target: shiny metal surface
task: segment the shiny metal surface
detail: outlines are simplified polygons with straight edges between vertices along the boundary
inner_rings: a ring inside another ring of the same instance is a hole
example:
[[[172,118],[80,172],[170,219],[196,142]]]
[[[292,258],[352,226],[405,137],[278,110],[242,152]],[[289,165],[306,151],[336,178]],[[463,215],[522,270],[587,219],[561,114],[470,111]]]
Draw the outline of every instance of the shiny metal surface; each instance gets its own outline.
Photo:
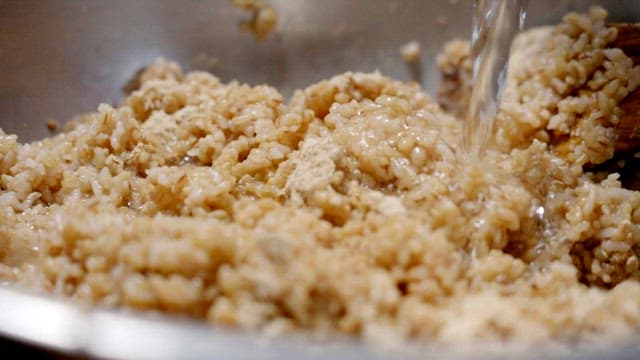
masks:
[[[637,359],[640,355],[640,345],[630,344],[612,349],[589,343],[579,348],[564,344],[552,344],[533,349],[492,343],[479,346],[449,348],[431,347],[375,348],[351,339],[346,339],[320,342],[302,338],[287,337],[272,339],[267,339],[237,331],[210,328],[204,323],[155,315],[144,316],[120,311],[95,310],[84,309],[70,303],[28,295],[0,287],[0,334],[21,341],[64,354],[94,358],[123,359],[267,359],[279,360],[294,359],[337,359],[341,360],[362,359],[461,359],[465,358],[482,359],[573,359],[578,360],[610,358],[621,359]]]
[[[118,103],[123,97],[122,88],[136,71],[160,55],[175,60],[189,69],[208,67],[198,59],[208,55],[218,60],[212,71],[224,80],[238,79],[251,84],[269,83],[289,95],[295,89],[347,70],[370,71],[377,69],[390,76],[403,80],[416,78],[432,91],[438,82],[433,58],[444,42],[455,37],[467,37],[470,31],[471,1],[379,0],[272,0],[279,16],[277,32],[259,44],[248,34],[238,31],[237,23],[249,15],[232,7],[228,0],[114,0],[110,1],[66,0],[0,0],[0,126],[5,132],[18,134],[22,142],[49,136],[45,123],[50,119],[62,121],[77,113],[94,110],[100,102]],[[268,342],[243,334],[220,329],[212,330],[202,324],[176,319],[150,319],[122,312],[90,311],[62,302],[30,296],[0,288],[0,334],[31,343],[73,353],[112,358],[326,358],[347,359],[387,357],[389,353],[377,352],[357,343],[346,341],[328,346],[287,338]],[[528,26],[556,22],[570,9],[584,10],[595,1],[543,1],[529,1]],[[640,357],[638,346],[619,349],[602,349],[598,352],[547,349],[541,352],[523,354],[530,358]],[[636,0],[597,1],[609,10],[613,21],[640,21],[640,3]],[[409,69],[399,54],[399,46],[415,39],[422,45],[421,69]],[[401,357],[442,357],[446,352],[395,355]]]
[[[295,358],[316,359],[339,356],[340,359],[379,358],[384,353],[377,353],[342,343],[324,348],[307,342],[297,341],[270,341],[231,331],[213,331],[204,324],[180,319],[153,318],[100,310],[89,311],[67,303],[31,296],[5,289],[0,288],[0,310],[3,318],[0,324],[0,333],[9,334],[14,338],[66,353],[93,357],[115,359],[194,359],[198,358],[217,359],[282,359],[284,354],[296,354]]]

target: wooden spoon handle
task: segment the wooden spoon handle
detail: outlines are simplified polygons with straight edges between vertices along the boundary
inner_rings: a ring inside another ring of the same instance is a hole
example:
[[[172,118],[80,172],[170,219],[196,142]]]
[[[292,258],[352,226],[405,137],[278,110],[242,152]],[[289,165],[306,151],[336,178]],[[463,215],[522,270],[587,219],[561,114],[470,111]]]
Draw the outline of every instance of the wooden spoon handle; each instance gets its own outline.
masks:
[[[637,64],[640,63],[640,23],[618,23],[616,24],[610,24],[609,27],[615,27],[618,31],[618,35],[615,41],[611,45],[614,47],[619,48]]]
[[[640,150],[640,87],[627,96],[619,105],[623,113],[618,124],[616,126],[616,131],[618,138],[615,147],[616,152],[636,152]],[[611,24],[610,26],[617,28],[618,32],[617,38],[611,45],[612,47],[619,48],[628,56],[632,59],[635,65],[640,64],[640,23],[630,24]]]

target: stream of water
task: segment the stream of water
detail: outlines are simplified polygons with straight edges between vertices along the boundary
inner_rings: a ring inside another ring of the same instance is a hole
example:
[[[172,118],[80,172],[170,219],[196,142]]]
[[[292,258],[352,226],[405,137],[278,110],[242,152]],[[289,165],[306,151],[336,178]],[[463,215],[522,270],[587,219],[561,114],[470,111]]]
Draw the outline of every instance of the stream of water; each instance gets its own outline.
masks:
[[[501,96],[506,79],[511,42],[515,36],[523,27],[526,14],[527,0],[474,0],[474,11],[471,47],[471,54],[473,61],[473,86],[467,116],[463,130],[462,145],[464,152],[468,155],[479,157],[491,143],[494,130],[494,122],[499,106]]]

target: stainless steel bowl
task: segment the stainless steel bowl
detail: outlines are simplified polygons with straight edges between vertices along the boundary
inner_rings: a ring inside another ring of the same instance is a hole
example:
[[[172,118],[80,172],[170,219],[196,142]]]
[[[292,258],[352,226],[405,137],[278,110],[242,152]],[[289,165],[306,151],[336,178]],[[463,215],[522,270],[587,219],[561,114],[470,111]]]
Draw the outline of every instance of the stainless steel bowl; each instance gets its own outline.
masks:
[[[117,0],[107,1],[69,0],[0,0],[0,126],[5,132],[18,134],[22,142],[49,136],[46,123],[50,119],[63,121],[75,114],[94,110],[100,102],[118,103],[123,97],[122,88],[138,70],[160,55],[175,60],[188,69],[211,70],[223,80],[237,79],[252,84],[269,83],[285,93],[347,70],[370,71],[377,69],[390,76],[403,80],[417,79],[429,90],[435,89],[438,80],[433,58],[444,42],[455,37],[467,37],[470,29],[471,1],[381,0],[271,0],[279,15],[277,32],[262,42],[257,42],[248,34],[237,30],[237,23],[248,16],[225,0]],[[342,359],[382,357],[390,354],[376,351],[356,342],[346,341],[321,344],[289,338],[266,342],[249,335],[221,329],[213,330],[203,324],[165,317],[149,319],[139,314],[83,309],[61,301],[29,296],[12,290],[0,289],[0,333],[15,339],[65,352],[112,358],[338,358]],[[613,21],[640,21],[640,3],[636,0],[568,1],[542,0],[529,2],[528,26],[558,22],[563,14],[571,10],[584,10],[595,2],[609,9]],[[423,46],[420,67],[409,68],[399,54],[400,45],[415,39]],[[585,351],[550,348],[529,357],[585,358]],[[619,349],[602,349],[592,356],[640,357],[640,350],[633,345]],[[214,68],[202,58],[217,58]],[[445,349],[430,357],[454,354]]]

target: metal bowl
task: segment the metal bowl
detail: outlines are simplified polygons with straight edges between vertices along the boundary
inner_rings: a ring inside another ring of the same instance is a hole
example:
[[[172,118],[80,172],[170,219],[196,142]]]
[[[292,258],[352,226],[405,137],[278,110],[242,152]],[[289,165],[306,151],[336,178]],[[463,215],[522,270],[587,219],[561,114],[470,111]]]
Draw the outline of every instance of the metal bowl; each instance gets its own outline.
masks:
[[[225,81],[235,79],[252,84],[267,83],[280,89],[285,95],[327,77],[349,70],[366,71],[381,70],[384,74],[403,80],[417,80],[430,92],[436,88],[438,80],[434,57],[443,44],[454,37],[468,37],[471,20],[471,1],[379,0],[271,0],[279,15],[277,31],[259,43],[251,35],[238,30],[238,23],[249,16],[225,0],[136,0],[89,1],[85,0],[0,0],[0,126],[5,132],[18,134],[22,143],[50,135],[45,123],[52,118],[61,122],[76,114],[94,110],[100,102],[117,103],[123,98],[122,88],[135,73],[158,56],[176,60],[186,68],[210,70]],[[284,338],[266,342],[254,336],[222,329],[212,329],[201,323],[181,319],[133,314],[129,312],[84,309],[62,301],[27,295],[8,289],[0,289],[0,332],[6,337],[71,354],[113,358],[312,358],[329,357],[339,359],[383,357],[389,355],[352,340],[334,341],[329,344],[291,338]],[[527,26],[555,23],[569,10],[586,10],[594,1],[530,1]],[[640,20],[640,3],[636,0],[596,1],[610,11],[612,21],[630,22]],[[400,45],[415,39],[423,46],[419,66],[408,67],[399,54]],[[551,347],[530,357],[585,358],[586,351],[575,349],[561,351]],[[640,357],[640,350],[632,345],[616,349],[602,349],[591,356]],[[447,348],[430,356],[454,355]]]

